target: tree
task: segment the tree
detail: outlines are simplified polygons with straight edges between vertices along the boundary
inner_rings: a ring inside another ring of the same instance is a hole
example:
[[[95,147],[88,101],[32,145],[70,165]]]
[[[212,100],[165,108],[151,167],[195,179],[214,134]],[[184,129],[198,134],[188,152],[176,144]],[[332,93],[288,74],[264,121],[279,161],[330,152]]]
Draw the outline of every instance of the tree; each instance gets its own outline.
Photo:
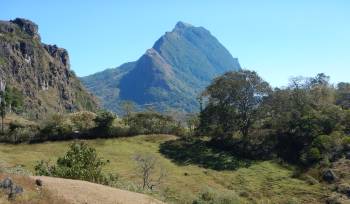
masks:
[[[337,131],[343,131],[344,127],[342,124],[345,118],[345,114],[342,109],[334,104],[334,89],[329,83],[329,77],[323,74],[319,74],[313,78],[292,78],[289,86],[283,89],[276,89],[264,102],[265,109],[269,118],[264,120],[265,126],[269,127],[274,132],[276,143],[276,149],[279,156],[291,162],[298,163],[307,161],[311,163],[317,161],[318,156],[322,156],[322,151],[316,147],[311,147],[315,140],[319,135],[330,135]]]
[[[134,159],[136,162],[136,169],[139,176],[141,177],[142,181],[142,188],[143,190],[147,189],[152,190],[158,185],[160,185],[163,179],[166,175],[165,171],[161,168],[158,173],[159,173],[157,176],[157,173],[158,161],[156,157],[150,154],[146,154],[140,155],[142,154],[139,154],[135,155]]]
[[[96,114],[88,111],[79,111],[81,112],[77,112],[70,114],[70,117],[69,117],[73,125],[73,129],[79,131],[85,132],[93,128],[95,125],[94,119],[96,118]]]
[[[340,106],[344,109],[350,109],[350,83],[346,83],[342,82],[337,85],[336,95],[336,104]]]
[[[256,120],[258,111],[262,102],[270,93],[271,89],[268,83],[258,76],[256,72],[245,70],[237,72],[229,72],[215,79],[211,85],[209,85],[203,95],[208,98],[208,104],[205,109],[201,113],[200,117],[201,123],[201,127],[214,134],[220,134],[215,137],[224,137],[232,135],[237,129],[242,135],[244,139],[248,134],[251,127]]]
[[[187,127],[189,131],[189,135],[191,136],[195,134],[195,130],[198,128],[199,124],[199,119],[198,114],[188,114],[186,119]]]
[[[18,113],[21,109],[23,105],[24,101],[24,98],[22,92],[20,91],[15,87],[13,87],[7,86],[5,90],[5,98],[4,96],[6,103],[7,108],[10,112],[13,111],[14,111]]]
[[[129,125],[129,121],[131,116],[135,109],[135,105],[134,102],[130,101],[124,101],[122,104],[122,106],[124,114],[126,125]]]
[[[109,128],[112,124],[115,118],[115,115],[112,113],[108,111],[99,111],[97,114],[96,118],[94,120],[98,128],[100,128],[104,129]]]

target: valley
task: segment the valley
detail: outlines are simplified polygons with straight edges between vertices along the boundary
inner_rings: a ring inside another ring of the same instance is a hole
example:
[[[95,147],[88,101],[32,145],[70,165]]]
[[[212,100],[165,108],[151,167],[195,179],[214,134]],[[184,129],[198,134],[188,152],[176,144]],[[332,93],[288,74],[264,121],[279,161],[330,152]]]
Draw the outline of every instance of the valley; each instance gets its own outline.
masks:
[[[139,136],[128,138],[87,140],[88,144],[95,148],[101,157],[111,161],[104,169],[108,172],[117,173],[122,181],[119,188],[130,190],[135,190],[135,184],[139,183],[140,181],[135,172],[135,164],[132,158],[138,152],[154,154],[167,171],[167,175],[162,186],[163,191],[151,195],[161,200],[171,203],[190,203],[198,197],[199,193],[209,187],[223,192],[227,191],[237,196],[237,201],[244,203],[286,203],[290,202],[299,203],[321,203],[321,201],[327,194],[322,184],[311,185],[304,181],[292,177],[293,173],[292,167],[284,166],[274,161],[256,161],[246,168],[240,168],[237,170],[225,170],[219,171],[201,167],[195,164],[178,164],[168,158],[159,152],[161,144],[167,141],[172,141],[178,139],[174,136],[166,135],[150,135],[146,136]],[[26,144],[16,145],[0,144],[0,156],[9,166],[20,165],[32,172],[37,161],[42,159],[54,161],[57,157],[62,155],[68,148],[69,141],[67,142],[48,142],[40,144]]]
[[[350,91],[348,54],[350,30],[344,20],[350,18],[347,3],[291,2],[281,4],[257,1],[253,3],[194,1],[151,1],[143,2],[131,0],[127,2],[73,1],[45,2],[12,0],[1,2],[0,23],[0,204],[253,204],[350,204]]]

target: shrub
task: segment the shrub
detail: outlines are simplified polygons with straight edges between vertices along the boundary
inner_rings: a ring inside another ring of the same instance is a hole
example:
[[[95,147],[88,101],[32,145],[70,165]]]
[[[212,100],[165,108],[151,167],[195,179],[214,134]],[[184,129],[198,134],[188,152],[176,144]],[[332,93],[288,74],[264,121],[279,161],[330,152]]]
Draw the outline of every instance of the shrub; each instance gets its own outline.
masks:
[[[99,128],[103,129],[107,128],[111,126],[115,118],[115,115],[113,113],[106,111],[100,111],[99,113],[98,111],[96,118],[94,120],[97,126],[97,128]]]
[[[225,190],[219,191],[208,187],[201,192],[200,192],[199,196],[195,201],[194,199],[193,204],[239,204],[240,202],[239,197],[236,193],[236,192],[228,190]]]
[[[169,116],[164,115],[154,112],[145,112],[141,113],[138,113],[131,116],[128,120],[129,120],[130,132],[131,135],[142,134],[171,134],[180,135],[184,133],[185,131],[183,127],[182,129],[181,124],[180,124]]]
[[[45,141],[46,140],[60,140],[70,138],[70,134],[73,132],[72,129],[72,125],[70,121],[64,115],[60,114],[54,114],[43,123],[42,126],[40,139]]]
[[[81,112],[76,112],[69,115],[69,118],[72,123],[73,129],[73,131],[85,132],[95,127],[95,122],[96,114],[88,111],[79,111]]]
[[[7,141],[13,143],[29,142],[37,139],[38,135],[40,134],[40,130],[39,126],[33,123],[29,124],[23,123],[19,121],[11,121],[9,125],[9,130],[10,130],[7,137]]]
[[[304,155],[302,156],[305,157],[305,158],[301,159],[304,160],[304,163],[309,164],[310,164],[320,161],[322,157],[321,153],[319,149],[315,147],[312,148],[311,148],[306,152],[305,156]]]
[[[56,165],[51,165],[46,161],[39,161],[35,167],[36,175],[54,176],[66,178],[84,180],[98,183],[107,184],[112,180],[115,180],[117,177],[111,175],[107,176],[102,173],[102,168],[108,163],[100,158],[98,156],[95,149],[89,146],[85,143],[79,143],[75,142],[71,144],[69,149],[63,157],[58,158]]]

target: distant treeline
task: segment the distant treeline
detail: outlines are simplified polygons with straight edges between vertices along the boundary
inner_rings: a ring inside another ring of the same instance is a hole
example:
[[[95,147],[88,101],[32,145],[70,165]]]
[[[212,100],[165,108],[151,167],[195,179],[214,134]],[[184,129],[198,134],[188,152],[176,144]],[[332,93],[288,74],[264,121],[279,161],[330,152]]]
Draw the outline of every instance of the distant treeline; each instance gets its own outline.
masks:
[[[6,131],[0,138],[2,142],[18,143],[23,142],[39,142],[53,140],[106,138],[144,134],[169,134],[181,136],[187,140],[210,138],[209,142],[213,147],[229,151],[242,158],[252,159],[281,158],[290,162],[308,166],[320,162],[329,162],[350,153],[350,84],[342,82],[335,86],[329,83],[329,77],[324,74],[319,74],[312,78],[299,77],[291,79],[289,86],[274,89],[255,72],[246,70],[235,72],[229,72],[213,80],[200,97],[201,109],[200,114],[191,114],[179,120],[178,113],[162,114],[151,110],[143,112],[135,112],[133,102],[126,102],[121,106],[124,111],[123,117],[119,117],[109,111],[100,111],[96,113],[85,111],[67,114],[53,114],[45,120],[38,122],[22,120],[14,120],[10,122]]]
[[[28,142],[30,143],[59,140],[80,139],[109,138],[125,136],[130,136],[144,134],[161,134],[184,135],[187,130],[180,123],[169,116],[154,112],[148,111],[146,112],[132,113],[122,118],[108,111],[99,111],[95,113],[87,111],[82,111],[69,114],[53,114],[45,120],[36,122],[24,120],[24,119],[10,121],[8,127],[3,135],[0,135],[0,142],[17,143]]]

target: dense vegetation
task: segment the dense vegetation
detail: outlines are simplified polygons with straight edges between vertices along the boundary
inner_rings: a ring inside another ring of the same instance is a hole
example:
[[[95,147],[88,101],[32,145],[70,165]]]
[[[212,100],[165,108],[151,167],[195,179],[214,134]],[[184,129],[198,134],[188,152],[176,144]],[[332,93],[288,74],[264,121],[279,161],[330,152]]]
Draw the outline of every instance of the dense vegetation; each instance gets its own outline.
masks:
[[[22,118],[15,118],[9,121],[6,127],[4,134],[0,136],[0,141],[4,142],[15,143],[27,142],[31,143],[49,141],[75,139],[114,138],[112,137],[130,136],[142,134],[163,134],[184,135],[187,133],[187,129],[171,117],[152,111],[133,113],[127,117],[120,118],[116,115],[107,111],[99,111],[95,113],[87,111],[82,111],[69,114],[53,114],[44,121],[29,121]]]
[[[200,97],[201,113],[182,116],[173,113],[161,114],[151,109],[139,113],[132,102],[126,102],[121,105],[123,112],[122,118],[108,111],[89,112],[84,111],[67,114],[55,114],[42,121],[12,120],[8,122],[5,135],[1,136],[2,141],[15,143],[24,142],[39,142],[51,140],[109,138],[138,135],[167,134],[180,136],[176,139],[163,140],[157,147],[156,152],[177,166],[194,166],[215,172],[239,170],[252,168],[262,160],[277,161],[278,165],[288,166],[290,174],[282,178],[288,179],[292,176],[302,180],[319,190],[319,181],[325,180],[330,183],[330,188],[342,195],[347,195],[349,183],[344,172],[338,179],[331,167],[343,163],[343,158],[349,158],[350,152],[350,84],[342,82],[335,86],[330,84],[328,75],[320,74],[312,78],[292,78],[288,86],[274,89],[255,72],[246,70],[230,72],[216,78],[207,88]],[[43,160],[35,167],[38,174],[80,179],[126,188],[118,177],[104,173],[102,169],[109,169],[104,161],[97,157],[96,150],[83,144],[73,143],[65,156],[58,158],[54,165]],[[155,193],[156,196],[178,201],[184,201],[178,198],[169,198],[175,195],[171,188],[175,185],[164,185],[159,181],[169,179],[159,169],[155,162],[159,158],[144,153],[132,156],[138,165],[137,178],[142,184],[135,188],[129,186],[131,190]],[[232,186],[242,181],[228,184],[222,181],[226,187],[218,191],[209,187],[197,192],[195,196],[185,199],[198,203],[238,203],[243,200],[256,202],[260,200],[246,192],[239,192]],[[146,172],[153,172],[159,176],[139,176],[150,174]],[[187,177],[193,173],[183,171],[183,176]],[[320,195],[313,195],[312,199],[321,200]],[[324,189],[328,197],[330,189]],[[267,179],[262,182],[268,183],[272,181]],[[329,173],[333,179],[329,181]],[[349,170],[345,166],[343,171]],[[284,183],[279,179],[277,183]],[[296,200],[309,200],[297,198]],[[275,177],[268,174],[269,178]]]
[[[329,77],[323,74],[319,74],[313,78],[293,78],[289,86],[285,88],[278,88],[274,90],[254,72],[247,71],[231,72],[215,79],[203,94],[207,101],[207,105],[200,115],[200,124],[197,131],[202,135],[211,136],[213,144],[217,147],[230,150],[242,157],[254,159],[263,159],[277,156],[289,162],[305,166],[309,166],[321,161],[328,162],[340,158],[350,151],[349,118],[348,98],[350,94],[349,84],[341,83],[335,88],[329,82]]]

